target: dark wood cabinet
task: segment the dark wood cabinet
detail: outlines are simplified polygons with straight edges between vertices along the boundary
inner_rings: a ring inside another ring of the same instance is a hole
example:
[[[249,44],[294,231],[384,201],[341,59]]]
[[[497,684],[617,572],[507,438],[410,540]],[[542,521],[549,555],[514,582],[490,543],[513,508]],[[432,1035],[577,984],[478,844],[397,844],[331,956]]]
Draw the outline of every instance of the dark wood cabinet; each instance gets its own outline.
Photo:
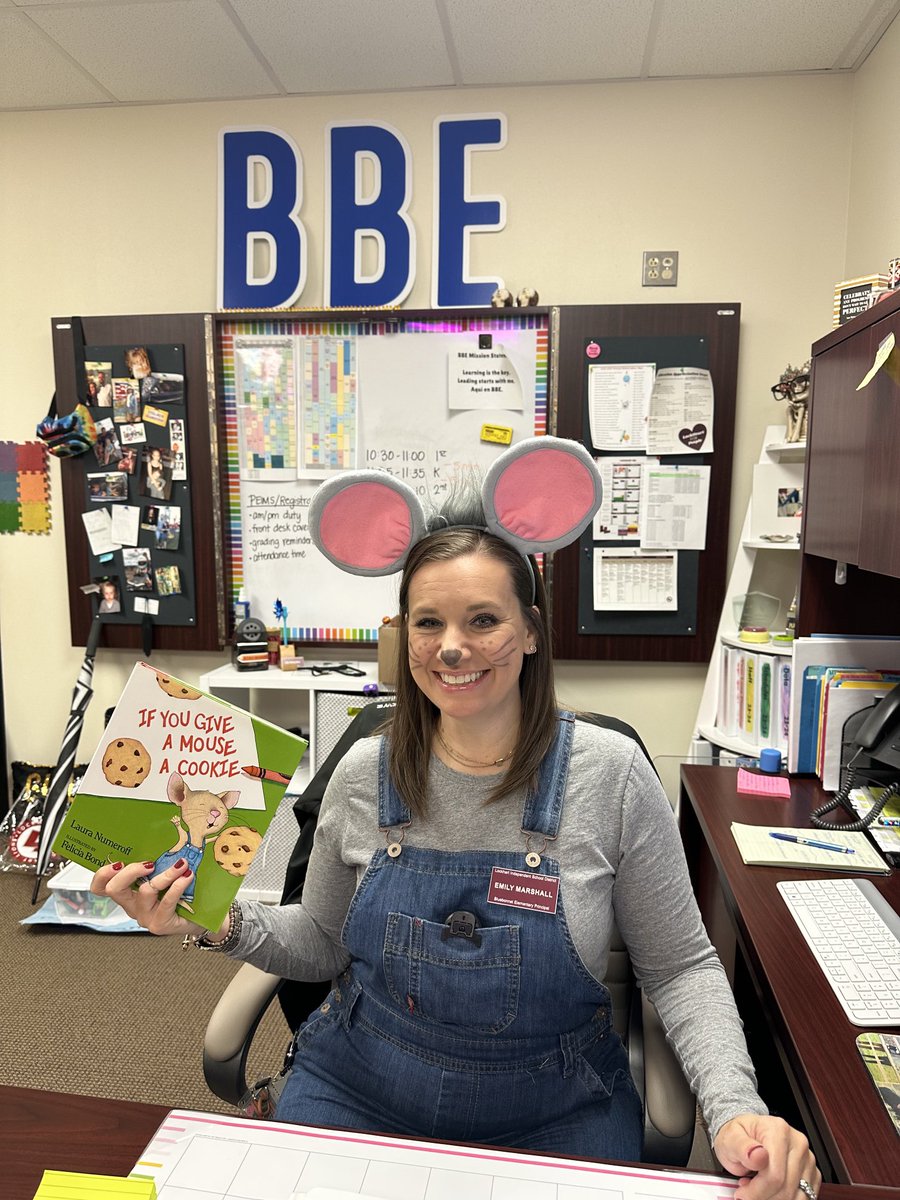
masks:
[[[814,343],[812,354],[812,378],[806,470],[798,627],[799,634],[900,634],[900,369],[894,370],[894,361],[900,360],[900,292]],[[880,345],[891,332],[899,341],[893,357],[860,392],[857,387],[872,365]]]

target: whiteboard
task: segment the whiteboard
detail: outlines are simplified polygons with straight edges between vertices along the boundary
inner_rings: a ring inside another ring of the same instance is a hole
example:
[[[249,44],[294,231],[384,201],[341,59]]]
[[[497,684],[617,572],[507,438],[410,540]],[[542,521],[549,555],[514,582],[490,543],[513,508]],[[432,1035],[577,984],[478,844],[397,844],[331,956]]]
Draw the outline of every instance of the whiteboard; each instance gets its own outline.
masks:
[[[273,626],[275,599],[287,606],[289,637],[304,641],[374,641],[383,617],[396,613],[399,576],[375,578],[349,576],[327,561],[310,542],[307,520],[310,500],[318,484],[345,464],[385,471],[405,481],[419,494],[427,510],[438,506],[457,477],[486,469],[506,446],[481,440],[483,425],[511,429],[513,442],[546,431],[547,319],[544,315],[492,316],[484,311],[460,321],[441,317],[387,322],[233,321],[220,326],[228,504],[226,547],[231,563],[234,599],[242,589],[254,616]],[[276,363],[279,385],[262,393],[249,364],[268,357]],[[265,426],[272,432],[266,444],[248,442]],[[295,454],[287,453],[287,435],[298,443]],[[479,342],[490,333],[490,354]]]

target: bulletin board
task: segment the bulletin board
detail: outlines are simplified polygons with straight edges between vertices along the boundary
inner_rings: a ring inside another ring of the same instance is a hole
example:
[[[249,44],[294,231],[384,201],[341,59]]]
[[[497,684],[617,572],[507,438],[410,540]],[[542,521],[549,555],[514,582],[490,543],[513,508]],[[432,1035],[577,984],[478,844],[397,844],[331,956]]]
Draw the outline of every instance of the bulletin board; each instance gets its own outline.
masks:
[[[512,439],[549,432],[593,446],[587,416],[586,345],[595,341],[609,362],[629,359],[708,368],[714,387],[714,452],[700,457],[711,469],[704,549],[680,552],[677,611],[597,613],[592,604],[592,557],[600,542],[588,530],[579,543],[547,557],[545,576],[551,600],[555,658],[565,659],[708,662],[725,592],[740,313],[737,303],[579,306],[543,309],[182,314],[83,318],[86,344],[92,354],[137,345],[183,347],[188,474],[182,526],[187,578],[184,612],[154,623],[153,645],[162,649],[211,650],[224,648],[234,629],[233,604],[242,593],[253,615],[273,626],[276,599],[288,608],[288,635],[296,644],[360,647],[375,641],[382,618],[396,612],[398,579],[350,578],[318,555],[308,540],[307,517],[310,497],[321,478],[351,466],[381,468],[405,480],[427,501],[439,502],[458,479],[488,466],[506,445],[481,439],[483,426],[509,431]],[[97,601],[80,591],[94,567],[81,515],[85,508],[85,467],[76,460],[62,460],[62,472],[72,644],[84,646]],[[53,318],[52,329],[59,412],[70,412],[78,399],[71,318]],[[141,648],[141,627],[111,620],[104,631],[104,645]],[[499,379],[490,357],[500,358]]]
[[[217,451],[217,422],[210,412],[211,322],[201,314],[83,317],[84,346],[82,351],[71,317],[56,317],[51,322],[58,410],[64,415],[80,400],[88,402],[93,418],[114,425],[116,452],[135,451],[134,473],[116,470],[117,461],[101,462],[94,450],[61,461],[70,620],[72,645],[84,645],[99,604],[99,594],[82,591],[94,579],[108,577],[119,581],[120,611],[103,613],[102,645],[139,650],[149,636],[152,649],[213,650],[223,647],[226,637]],[[114,408],[87,391],[83,362],[111,364],[113,378],[128,378],[125,350],[134,347],[146,348],[154,375],[183,375],[181,391],[171,379],[140,398],[138,416],[143,416],[145,403],[164,415],[143,423],[144,441],[127,444],[121,428],[138,422],[112,422]],[[82,515],[123,505],[141,510],[135,545],[115,550],[110,556],[93,554]],[[166,451],[163,494],[150,495],[146,483],[145,454],[154,446]],[[110,478],[112,491],[124,497],[91,499],[91,484],[97,476]],[[135,599],[156,602],[149,632],[144,627],[145,614],[135,611]],[[148,569],[150,586],[132,590],[128,587]],[[177,540],[171,512],[160,527],[159,517],[165,509],[177,509]],[[129,568],[124,549],[146,551]],[[171,569],[158,576],[160,568],[177,568],[177,591],[170,590],[176,579]],[[173,422],[180,422],[184,438],[173,436]],[[173,449],[184,471],[169,456]]]
[[[485,426],[507,432],[513,441],[547,431],[548,314],[542,310],[481,310],[461,312],[399,312],[393,315],[298,313],[285,317],[220,316],[216,331],[220,428],[223,432],[227,582],[230,593],[248,600],[251,613],[272,626],[275,600],[287,606],[289,637],[299,644],[375,642],[381,619],[397,611],[398,577],[351,579],[312,548],[306,527],[309,501],[320,482],[341,469],[377,468],[405,481],[420,495],[426,507],[439,506],[458,481],[487,468],[507,445],[481,437]]]
[[[597,550],[618,544],[588,528],[578,543],[553,555],[550,573],[556,657],[568,659],[709,662],[725,591],[739,335],[740,307],[737,303],[565,307],[555,311],[551,336],[554,349],[550,408],[558,435],[579,440],[600,460],[614,453],[593,445],[589,417],[589,372],[593,362],[654,364],[657,370],[668,367],[694,367],[709,371],[714,395],[711,453],[670,454],[659,460],[669,466],[709,467],[709,493],[703,549],[677,551],[677,607],[664,611],[599,611],[594,607],[593,564]]]

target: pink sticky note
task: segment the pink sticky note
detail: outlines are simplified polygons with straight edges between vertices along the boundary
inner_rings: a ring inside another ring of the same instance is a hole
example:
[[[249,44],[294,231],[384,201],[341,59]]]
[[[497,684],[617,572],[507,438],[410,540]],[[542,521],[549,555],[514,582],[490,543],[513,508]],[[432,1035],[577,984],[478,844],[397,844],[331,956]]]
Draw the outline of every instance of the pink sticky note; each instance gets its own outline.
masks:
[[[789,780],[784,776],[751,772],[743,768],[739,768],[737,779],[737,792],[740,793],[782,798],[790,798],[791,793]]]

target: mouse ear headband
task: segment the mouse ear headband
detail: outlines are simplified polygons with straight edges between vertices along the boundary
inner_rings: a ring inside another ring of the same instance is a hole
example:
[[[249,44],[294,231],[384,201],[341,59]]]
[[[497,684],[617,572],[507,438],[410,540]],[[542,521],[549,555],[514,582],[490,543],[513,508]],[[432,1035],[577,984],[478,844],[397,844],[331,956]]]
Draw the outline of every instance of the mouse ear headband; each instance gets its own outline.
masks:
[[[577,442],[545,436],[522,440],[500,455],[488,470],[481,488],[486,528],[525,555],[556,550],[576,540],[600,506],[602,490],[599,472],[587,450]],[[418,496],[407,484],[381,471],[363,470],[342,473],[318,487],[310,505],[309,526],[312,541],[329,560],[344,571],[365,576],[389,575],[401,570],[412,547],[429,532],[424,509]]]

